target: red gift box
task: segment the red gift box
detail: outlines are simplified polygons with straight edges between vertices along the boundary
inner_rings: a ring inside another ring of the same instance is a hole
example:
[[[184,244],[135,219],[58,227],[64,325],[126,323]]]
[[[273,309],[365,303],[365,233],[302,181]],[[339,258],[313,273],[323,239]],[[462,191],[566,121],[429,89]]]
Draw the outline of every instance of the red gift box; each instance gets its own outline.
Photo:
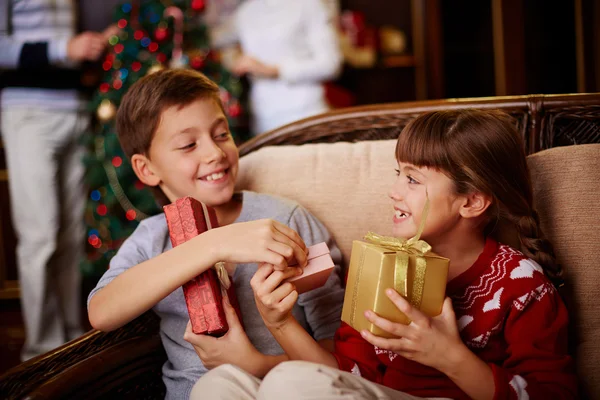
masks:
[[[208,334],[214,336],[221,336],[229,330],[222,304],[222,294],[221,287],[215,268],[211,268],[183,285],[184,294],[192,327],[192,331],[196,334]],[[218,221],[214,209],[190,197],[184,197],[164,207],[172,245],[175,247],[212,228],[218,227]],[[235,309],[241,322],[241,317],[233,284],[227,290],[228,298]]]

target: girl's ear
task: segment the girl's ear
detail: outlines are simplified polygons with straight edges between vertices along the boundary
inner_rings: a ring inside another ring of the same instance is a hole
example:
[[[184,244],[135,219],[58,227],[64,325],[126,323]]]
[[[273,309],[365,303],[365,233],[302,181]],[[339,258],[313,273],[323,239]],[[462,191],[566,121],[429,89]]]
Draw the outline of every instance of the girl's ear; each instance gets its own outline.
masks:
[[[160,177],[159,177],[153,172],[151,162],[146,156],[139,154],[134,154],[131,159],[131,163],[133,170],[140,181],[149,186],[157,186],[161,181]]]
[[[484,214],[486,210],[490,207],[492,201],[491,197],[483,193],[479,192],[472,192],[465,197],[466,201],[461,207],[459,211],[461,216],[464,218],[473,218],[478,217]]]

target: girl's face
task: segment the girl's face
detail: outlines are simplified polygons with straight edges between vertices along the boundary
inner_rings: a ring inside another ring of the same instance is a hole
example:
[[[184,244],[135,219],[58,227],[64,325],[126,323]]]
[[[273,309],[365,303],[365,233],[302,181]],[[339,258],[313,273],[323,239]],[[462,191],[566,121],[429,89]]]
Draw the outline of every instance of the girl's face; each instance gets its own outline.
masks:
[[[421,237],[431,245],[442,242],[453,233],[453,229],[461,218],[459,211],[466,198],[455,193],[454,185],[451,179],[438,170],[425,167],[420,167],[399,161],[397,172],[397,178],[388,195],[392,199],[394,208],[393,227],[393,233],[395,237],[409,239],[415,235],[421,222],[423,209],[428,196],[430,204],[425,227]]]

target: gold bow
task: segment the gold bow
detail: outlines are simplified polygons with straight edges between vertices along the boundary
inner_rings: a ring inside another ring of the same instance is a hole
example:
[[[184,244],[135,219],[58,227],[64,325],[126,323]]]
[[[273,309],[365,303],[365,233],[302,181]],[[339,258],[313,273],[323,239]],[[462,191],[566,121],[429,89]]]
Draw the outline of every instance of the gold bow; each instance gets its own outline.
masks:
[[[407,240],[393,237],[379,235],[372,232],[368,232],[364,239],[371,243],[396,252],[396,256],[394,276],[394,288],[398,292],[410,302],[413,307],[419,309],[421,304],[425,280],[426,264],[425,254],[431,250],[431,246],[424,241],[419,239],[424,228],[429,209],[429,200],[427,196],[424,207],[420,224],[417,232],[415,236]],[[412,292],[409,296],[408,281],[409,255],[416,256],[415,276],[413,277]]]
[[[219,280],[221,285],[225,290],[229,289],[231,282],[227,271],[225,267],[225,262],[220,261],[222,262],[217,262],[214,267],[217,273],[217,276]]]

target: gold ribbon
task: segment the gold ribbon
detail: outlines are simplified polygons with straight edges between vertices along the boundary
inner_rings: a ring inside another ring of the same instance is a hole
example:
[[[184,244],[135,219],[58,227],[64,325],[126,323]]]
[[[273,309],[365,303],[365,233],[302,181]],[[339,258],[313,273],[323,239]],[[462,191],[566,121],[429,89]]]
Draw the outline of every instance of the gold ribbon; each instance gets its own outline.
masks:
[[[371,243],[396,252],[395,268],[394,275],[394,288],[404,297],[408,299],[411,305],[419,309],[421,304],[425,280],[426,264],[425,254],[431,250],[431,246],[420,238],[424,228],[429,209],[429,200],[427,196],[422,215],[421,222],[415,236],[407,240],[394,237],[384,236],[372,232],[368,232],[364,239]],[[408,276],[409,256],[412,255],[416,257],[415,275],[413,279],[412,291],[409,295],[408,286]]]
[[[221,285],[225,290],[229,289],[231,282],[229,276],[225,267],[225,262],[220,261],[215,264],[214,267]],[[213,228],[210,219],[210,215],[207,206],[202,202],[200,202],[201,206],[203,210],[204,217],[207,225],[207,229],[209,230]]]
[[[225,290],[229,289],[231,282],[227,271],[225,267],[225,262],[220,261],[222,262],[217,262],[214,267],[217,273],[217,276],[219,280],[221,285]]]

